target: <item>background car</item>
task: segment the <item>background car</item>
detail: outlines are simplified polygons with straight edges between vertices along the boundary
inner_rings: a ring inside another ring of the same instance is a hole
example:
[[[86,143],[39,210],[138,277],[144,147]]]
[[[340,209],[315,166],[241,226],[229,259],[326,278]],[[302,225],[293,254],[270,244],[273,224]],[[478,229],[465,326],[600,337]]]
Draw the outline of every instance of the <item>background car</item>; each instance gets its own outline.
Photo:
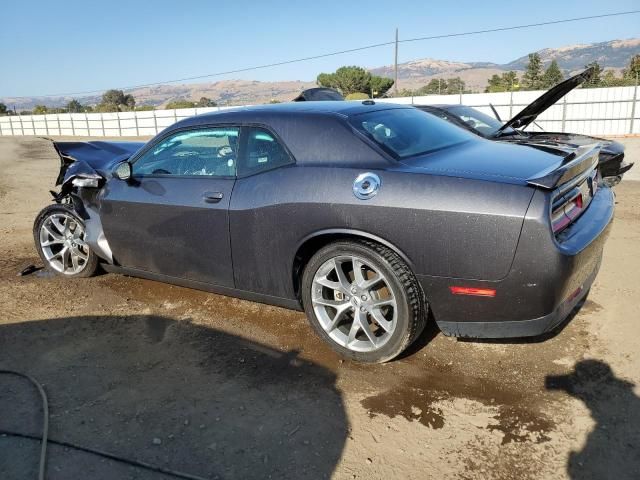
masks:
[[[435,115],[484,138],[506,142],[511,142],[543,149],[550,146],[557,148],[567,146],[571,149],[584,145],[599,143],[601,147],[599,162],[599,169],[603,180],[608,186],[613,186],[620,182],[623,176],[634,164],[624,162],[624,147],[620,142],[591,136],[571,133],[525,131],[525,128],[535,122],[536,118],[570,91],[588,80],[593,73],[593,69],[588,69],[560,83],[541,96],[508,121],[504,122],[469,106],[455,104],[415,105],[419,109]]]
[[[441,330],[450,336],[499,337],[536,335],[554,328],[587,293],[597,272],[613,211],[613,196],[609,188],[596,186],[598,146],[543,151],[487,140],[409,106],[368,102],[303,102],[229,110],[192,117],[170,127],[148,143],[56,142],[62,162],[56,203],[41,211],[34,224],[34,239],[42,260],[56,272],[71,277],[89,277],[101,264],[104,269],[306,311],[309,321],[320,337],[343,356],[366,362],[383,362],[396,357],[421,334],[430,311]]]

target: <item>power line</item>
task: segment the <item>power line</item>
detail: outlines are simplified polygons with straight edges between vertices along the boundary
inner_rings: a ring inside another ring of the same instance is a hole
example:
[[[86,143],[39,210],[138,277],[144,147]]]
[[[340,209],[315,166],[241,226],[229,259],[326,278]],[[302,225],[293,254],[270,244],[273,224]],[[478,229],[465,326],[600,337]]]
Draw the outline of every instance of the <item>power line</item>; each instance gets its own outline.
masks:
[[[127,86],[118,88],[122,90],[129,90],[160,85],[190,81],[268,68],[297,63],[366,50],[385,46],[394,45],[397,41],[390,41],[322,54],[249,67],[171,80]],[[587,16],[527,24],[472,31],[435,35],[398,40],[398,43],[406,43],[438,39],[484,34],[530,28],[574,22],[620,16],[638,14],[640,10],[629,11]],[[95,90],[22,97],[11,97],[15,98],[38,98],[62,96],[89,95],[102,92],[106,89]]]

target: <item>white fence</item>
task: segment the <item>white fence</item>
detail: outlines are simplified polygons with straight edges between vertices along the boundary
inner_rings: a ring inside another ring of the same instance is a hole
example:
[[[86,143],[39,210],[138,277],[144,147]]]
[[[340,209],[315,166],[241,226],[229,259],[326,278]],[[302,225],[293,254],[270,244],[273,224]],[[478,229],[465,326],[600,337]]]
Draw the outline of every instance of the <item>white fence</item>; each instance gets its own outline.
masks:
[[[195,115],[234,107],[210,107],[203,108],[107,113],[75,113],[0,117],[0,135],[87,136],[92,137],[115,136],[152,136],[179,120]],[[576,89],[542,114],[531,128],[553,131],[581,133],[593,135],[640,135],[640,98],[637,86],[588,89]],[[439,95],[382,99],[375,101],[405,104],[466,104],[493,115],[489,105],[493,104],[503,120],[510,118],[544,92],[542,91],[526,91],[482,94]]]

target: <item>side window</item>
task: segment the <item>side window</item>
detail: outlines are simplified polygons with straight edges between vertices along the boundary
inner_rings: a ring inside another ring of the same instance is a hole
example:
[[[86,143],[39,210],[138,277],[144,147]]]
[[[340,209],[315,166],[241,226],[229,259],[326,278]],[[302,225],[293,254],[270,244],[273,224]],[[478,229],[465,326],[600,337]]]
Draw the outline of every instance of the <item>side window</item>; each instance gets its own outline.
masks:
[[[246,175],[261,172],[259,171],[268,170],[291,163],[292,160],[283,147],[272,134],[263,129],[253,127],[248,128],[247,151],[244,161],[239,167],[238,175]]]
[[[238,150],[239,128],[221,127],[219,128],[207,128],[178,132],[164,139],[149,150],[133,164],[133,175],[208,176],[235,176]]]

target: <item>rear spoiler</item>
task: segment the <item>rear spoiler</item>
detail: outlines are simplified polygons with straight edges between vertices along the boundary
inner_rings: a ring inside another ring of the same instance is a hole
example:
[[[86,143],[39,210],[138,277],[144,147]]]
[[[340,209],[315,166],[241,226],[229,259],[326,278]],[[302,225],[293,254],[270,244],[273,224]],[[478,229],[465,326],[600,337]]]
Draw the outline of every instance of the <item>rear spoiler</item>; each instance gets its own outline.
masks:
[[[560,185],[585,172],[594,168],[598,163],[601,146],[598,142],[578,147],[574,152],[565,157],[561,166],[550,171],[540,172],[542,175],[529,178],[526,182],[530,185],[548,189],[553,189]]]

